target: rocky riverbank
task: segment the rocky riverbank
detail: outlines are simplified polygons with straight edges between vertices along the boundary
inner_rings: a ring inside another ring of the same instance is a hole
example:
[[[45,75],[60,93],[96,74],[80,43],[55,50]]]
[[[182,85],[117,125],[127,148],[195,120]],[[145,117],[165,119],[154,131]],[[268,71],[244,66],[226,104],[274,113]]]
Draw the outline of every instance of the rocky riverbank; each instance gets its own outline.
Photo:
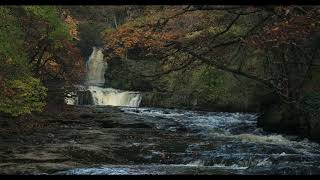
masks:
[[[2,117],[0,135],[0,174],[53,174],[62,171],[78,168],[93,168],[105,166],[111,167],[149,164],[152,163],[173,164],[177,163],[181,164],[186,163],[183,159],[185,155],[184,151],[192,141],[203,141],[192,136],[186,136],[186,128],[178,123],[159,117],[147,117],[124,113],[120,108],[109,106],[67,106],[62,109],[51,111],[47,111],[43,113],[19,119],[15,119]],[[171,170],[171,174],[183,174],[198,173],[199,169],[190,167],[187,170],[183,167],[175,167]],[[206,174],[215,173],[221,173],[228,174],[224,171],[210,171],[205,168],[201,172]],[[175,131],[172,131],[166,127],[175,127]],[[171,141],[178,142],[173,145]]]
[[[120,147],[126,147],[126,141],[130,139],[130,129],[150,129],[152,123],[143,121],[143,118],[124,114],[117,108],[110,107],[106,108],[75,107],[67,106],[62,113],[49,112],[45,113],[21,120],[13,120],[8,118],[2,117],[0,135],[0,174],[25,174],[52,173],[56,171],[79,167],[94,167],[103,164],[128,164],[129,159],[122,153],[127,153]],[[122,135],[125,141],[116,141]]]
[[[101,106],[68,106],[55,112],[51,111],[16,120],[6,117],[2,117],[0,133],[0,174],[319,174],[320,170],[318,166],[320,161],[319,150],[319,144],[297,137],[284,136],[277,134],[271,134],[260,129],[256,128],[256,114],[193,111],[152,108],[137,108]]]

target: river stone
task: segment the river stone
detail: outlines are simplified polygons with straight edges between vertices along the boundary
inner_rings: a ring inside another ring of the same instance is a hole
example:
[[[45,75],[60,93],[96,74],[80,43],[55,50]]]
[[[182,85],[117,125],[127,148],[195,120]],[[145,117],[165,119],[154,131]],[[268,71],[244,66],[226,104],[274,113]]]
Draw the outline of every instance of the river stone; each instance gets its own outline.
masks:
[[[93,105],[93,101],[91,92],[88,90],[84,91],[79,91],[77,92],[78,100],[79,105]]]

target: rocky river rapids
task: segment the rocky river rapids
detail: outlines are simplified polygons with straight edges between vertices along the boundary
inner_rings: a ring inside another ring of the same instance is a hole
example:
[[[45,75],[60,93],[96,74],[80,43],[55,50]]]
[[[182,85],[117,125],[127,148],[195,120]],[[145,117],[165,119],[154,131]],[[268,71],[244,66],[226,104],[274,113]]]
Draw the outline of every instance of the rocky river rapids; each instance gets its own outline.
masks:
[[[149,108],[115,107],[107,106],[69,106],[66,111],[60,114],[47,114],[45,119],[50,125],[21,136],[2,137],[0,174],[55,174],[78,175],[86,174],[95,175],[127,175],[150,174],[291,174],[320,174],[320,145],[297,137],[266,133],[260,129],[256,128],[256,121],[257,115],[251,114],[215,112],[200,112],[180,110]]]
[[[103,59],[102,49],[94,48],[87,64],[88,72],[86,82],[79,86],[78,92],[70,93],[66,100],[67,105],[59,112],[46,112],[34,115],[32,119],[26,119],[22,124],[28,125],[34,124],[33,128],[24,127],[15,133],[5,132],[0,129],[0,174],[39,174],[72,175],[133,175],[154,174],[158,175],[167,174],[260,174],[320,174],[320,145],[311,141],[292,136],[287,136],[265,132],[257,127],[257,114],[190,111],[186,110],[139,107],[142,98],[139,92],[117,90],[104,85],[104,74],[107,69],[107,65]],[[0,127],[10,126],[12,119],[0,122]],[[36,118],[36,122],[31,121]]]

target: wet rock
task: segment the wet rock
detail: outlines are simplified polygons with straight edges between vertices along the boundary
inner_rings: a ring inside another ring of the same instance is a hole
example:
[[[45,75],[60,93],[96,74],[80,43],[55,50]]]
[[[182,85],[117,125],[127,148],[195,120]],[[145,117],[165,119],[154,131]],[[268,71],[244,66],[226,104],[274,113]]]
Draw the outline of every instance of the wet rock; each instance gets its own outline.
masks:
[[[81,113],[80,118],[87,118],[85,119],[90,118],[95,118],[94,114],[82,114]]]
[[[163,111],[163,114],[170,114],[170,112],[168,111]]]
[[[110,121],[104,121],[102,122],[101,123],[101,127],[106,128],[114,128],[119,127],[119,123],[117,123]]]
[[[49,132],[47,136],[50,138],[54,138],[55,137],[54,134],[50,133]]]
[[[209,114],[205,113],[198,114],[194,112],[167,110],[172,115],[164,114],[162,110],[150,109],[148,115],[122,113],[119,108],[107,107],[80,107],[75,106],[62,113],[61,119],[56,119],[54,115],[37,117],[50,119],[48,126],[37,129],[28,134],[11,134],[7,136],[2,135],[0,146],[0,174],[87,174],[110,174],[116,172],[120,174],[250,174],[300,173],[300,174],[315,173],[320,161],[319,145],[306,141],[292,140],[279,135],[262,134],[252,129],[256,125],[250,121],[254,116],[238,114],[214,113]],[[68,120],[72,115],[76,120]],[[310,171],[301,171],[309,167]],[[24,139],[23,143],[17,140]],[[157,116],[153,117],[153,111]]]
[[[78,104],[81,105],[91,105],[95,104],[93,102],[92,95],[90,91],[78,91],[77,94],[78,100]]]

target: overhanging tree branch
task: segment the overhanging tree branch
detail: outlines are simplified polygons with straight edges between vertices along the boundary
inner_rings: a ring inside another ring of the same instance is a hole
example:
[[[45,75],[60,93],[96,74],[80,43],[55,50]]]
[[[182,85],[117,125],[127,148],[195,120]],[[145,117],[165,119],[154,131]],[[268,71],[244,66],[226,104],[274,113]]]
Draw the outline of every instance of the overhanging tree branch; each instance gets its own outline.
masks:
[[[151,80],[155,80],[160,78],[161,76],[169,74],[173,72],[179,71],[184,69],[191,65],[194,61],[192,60],[188,60],[187,63],[186,63],[181,66],[174,68],[171,69],[164,72],[152,75],[145,75],[141,74],[140,76],[146,78],[154,78]]]
[[[245,72],[237,71],[239,70],[229,68],[216,62],[206,58],[206,57],[201,56],[189,50],[184,49],[185,51],[185,52],[189,53],[189,54],[205,63],[214,67],[220,70],[221,70],[235,74],[246,78],[254,80],[269,87],[274,87],[269,82],[256,76],[244,73]]]

